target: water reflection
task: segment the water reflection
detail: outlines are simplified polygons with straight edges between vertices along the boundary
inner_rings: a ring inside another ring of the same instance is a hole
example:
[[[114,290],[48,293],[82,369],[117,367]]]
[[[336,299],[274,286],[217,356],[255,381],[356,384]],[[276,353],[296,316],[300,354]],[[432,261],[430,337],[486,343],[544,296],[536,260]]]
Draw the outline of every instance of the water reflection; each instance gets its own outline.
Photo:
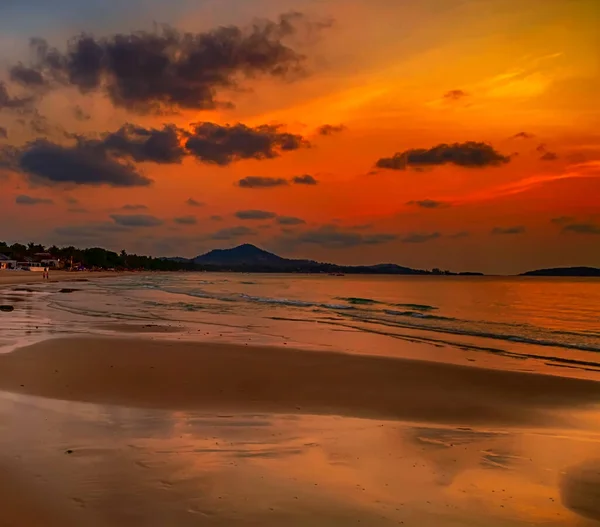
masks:
[[[0,397],[0,439],[2,474],[19,476],[30,507],[49,499],[61,525],[136,526],[193,525],[338,526],[360,523],[371,526],[405,525],[593,525],[598,513],[600,437],[591,412],[579,417],[591,423],[588,431],[567,434],[561,431],[503,430],[414,425],[407,423],[328,417],[251,414],[217,415],[188,412],[153,411],[55,401],[5,394]],[[0,484],[0,502],[9,515],[20,514]]]

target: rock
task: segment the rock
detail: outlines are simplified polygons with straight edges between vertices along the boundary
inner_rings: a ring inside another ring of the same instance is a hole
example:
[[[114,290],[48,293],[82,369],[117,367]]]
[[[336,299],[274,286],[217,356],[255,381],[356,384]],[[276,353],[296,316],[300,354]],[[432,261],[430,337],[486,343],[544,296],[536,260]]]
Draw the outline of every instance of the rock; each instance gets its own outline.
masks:
[[[78,289],[68,288],[63,288],[58,291],[60,293],[70,293],[74,292],[79,291]]]
[[[0,305],[0,311],[5,312],[12,312],[14,309],[14,307],[10,305]]]
[[[73,450],[69,449],[68,451],[67,449],[65,453],[68,454],[72,454],[73,452]]]

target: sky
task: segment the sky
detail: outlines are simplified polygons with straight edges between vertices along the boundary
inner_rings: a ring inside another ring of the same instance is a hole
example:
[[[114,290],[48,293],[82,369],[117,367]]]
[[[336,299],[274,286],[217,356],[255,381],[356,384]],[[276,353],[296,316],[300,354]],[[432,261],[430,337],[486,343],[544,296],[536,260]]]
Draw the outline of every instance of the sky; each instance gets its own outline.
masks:
[[[596,0],[169,0],[52,0],[0,0],[0,240],[104,248],[161,256],[192,256],[249,242],[283,256],[349,264],[396,263],[409,267],[510,274],[543,267],[600,265],[600,15]]]

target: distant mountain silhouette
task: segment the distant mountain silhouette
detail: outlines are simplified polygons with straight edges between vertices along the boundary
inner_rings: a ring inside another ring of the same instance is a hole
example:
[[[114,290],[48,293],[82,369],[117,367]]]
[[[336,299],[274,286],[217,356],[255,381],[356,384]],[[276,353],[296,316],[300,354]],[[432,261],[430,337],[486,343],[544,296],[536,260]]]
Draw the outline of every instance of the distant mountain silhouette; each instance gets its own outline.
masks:
[[[437,270],[431,271],[413,269],[393,264],[382,264],[367,266],[345,266],[329,263],[323,263],[310,260],[284,258],[259,248],[251,244],[245,244],[229,249],[216,249],[192,259],[190,262],[206,270],[224,270],[254,272],[293,272],[316,273],[383,274],[416,275],[443,274],[456,274]],[[460,273],[464,274],[480,274],[478,273]]]
[[[259,248],[251,244],[245,244],[229,249],[216,249],[193,259],[194,263],[199,264],[222,265],[288,265],[295,260],[289,260]]]
[[[600,277],[600,268],[586,267],[568,267],[564,268],[550,268],[530,271],[522,274],[521,276],[546,276],[569,277]]]

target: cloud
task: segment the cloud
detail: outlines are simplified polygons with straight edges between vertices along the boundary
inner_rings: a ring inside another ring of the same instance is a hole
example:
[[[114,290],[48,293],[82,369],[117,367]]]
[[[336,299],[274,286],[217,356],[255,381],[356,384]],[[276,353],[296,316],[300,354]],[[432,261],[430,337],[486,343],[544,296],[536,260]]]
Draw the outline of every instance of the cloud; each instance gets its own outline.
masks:
[[[90,212],[87,209],[78,207],[67,208],[67,212],[71,213],[82,214]]]
[[[195,216],[191,216],[187,215],[189,216],[183,216],[174,218],[174,222],[181,225],[193,225],[197,224],[197,219]]]
[[[521,234],[526,232],[526,228],[523,226],[513,226],[509,227],[494,227],[491,232],[491,234],[496,235],[514,235]]]
[[[423,208],[429,209],[440,208],[450,206],[447,202],[438,201],[427,199],[422,200],[412,200],[406,203],[407,205],[416,206]]]
[[[502,165],[509,162],[510,158],[499,153],[492,146],[485,143],[471,142],[438,145],[429,149],[412,149],[394,154],[392,157],[379,159],[375,165],[379,168],[398,170],[404,170],[411,167],[419,168],[452,164],[462,167],[473,168],[479,168]]]
[[[140,113],[162,113],[173,110],[210,110],[232,104],[218,101],[217,92],[221,89],[237,89],[242,80],[262,76],[288,79],[304,72],[305,57],[285,43],[291,37],[298,39],[306,28],[313,30],[323,28],[326,24],[315,24],[299,13],[290,13],[281,16],[277,21],[259,21],[246,28],[224,26],[201,33],[182,33],[173,28],[163,26],[154,32],[137,32],[129,34],[118,34],[104,38],[95,38],[88,34],[81,34],[67,41],[66,53],[50,47],[45,40],[36,37],[30,41],[37,60],[30,68],[57,84],[75,86],[84,94],[96,91],[103,91],[116,106]]]
[[[441,237],[441,234],[438,232],[434,232],[430,233],[410,233],[399,240],[403,243],[423,243],[437,239]]]
[[[33,197],[26,195],[20,195],[15,198],[15,203],[21,205],[33,206],[34,205],[48,205],[53,204],[53,200],[45,198],[39,198]]]
[[[288,181],[282,178],[265,177],[257,176],[248,176],[238,181],[238,186],[242,188],[249,188],[253,189],[260,188],[271,188],[283,186],[287,186],[289,184]]]
[[[22,64],[18,64],[10,68],[10,77],[12,81],[29,87],[43,86],[46,82],[41,72],[35,69],[27,67]]]
[[[331,225],[326,225],[317,229],[304,232],[299,234],[292,242],[317,245],[328,248],[337,249],[349,248],[353,247],[383,244],[396,240],[397,236],[393,234],[379,233],[366,234],[339,229],[335,226]]]
[[[138,214],[140,215],[126,215],[114,214],[110,216],[116,224],[121,226],[128,227],[154,227],[158,226],[163,225],[164,221],[160,219],[150,215]]]
[[[235,216],[239,219],[246,220],[259,220],[272,219],[278,217],[275,213],[267,211],[257,210],[243,210],[235,212]]]
[[[34,99],[33,97],[11,97],[8,91],[4,82],[0,81],[0,110],[5,109],[11,109],[16,110],[26,108],[30,106]]]
[[[510,138],[515,139],[531,139],[535,137],[535,135],[534,134],[523,131],[522,131],[518,133],[517,133]]]
[[[277,219],[277,223],[281,225],[285,225],[290,226],[297,225],[306,224],[306,221],[300,218],[289,216],[278,216]]]
[[[326,124],[321,126],[317,130],[317,134],[324,136],[330,136],[335,134],[340,133],[345,130],[346,130],[346,126],[342,125],[343,124],[337,125]]]
[[[85,112],[81,106],[77,105],[76,105],[73,110],[73,114],[76,120],[81,121],[87,121],[91,119],[91,115],[89,113]]]
[[[131,211],[146,210],[149,208],[145,205],[141,204],[126,204],[121,208],[124,210]]]
[[[282,152],[296,150],[310,145],[302,136],[280,131],[281,126],[275,125],[262,125],[252,128],[240,123],[233,125],[224,126],[208,122],[192,124],[193,130],[186,134],[187,139],[185,147],[190,155],[194,155],[197,159],[205,163],[210,163],[225,166],[242,159],[270,159],[280,156]]]
[[[294,176],[291,181],[295,184],[300,185],[316,185],[318,184],[318,180],[313,177],[314,176],[307,174],[303,174],[305,175]]]
[[[62,183],[69,183],[79,185],[107,185],[117,187],[147,186],[151,184],[150,179],[138,173],[133,166],[120,163],[107,156],[101,151],[80,143],[73,146],[62,146],[43,139],[38,139],[16,150],[12,156],[13,168],[22,171],[37,181],[49,184]]]
[[[219,215],[213,215],[209,217],[213,221],[222,221],[223,219],[223,217]]]
[[[575,223],[571,224],[567,224],[562,227],[563,232],[571,232],[579,234],[590,235],[600,235],[600,225],[592,223]]]
[[[204,206],[204,203],[196,200],[190,197],[187,201],[186,199],[186,204],[193,207],[200,207]]]
[[[557,154],[553,152],[547,151],[540,157],[540,160],[545,161],[554,161],[558,159],[558,155]]]
[[[0,139],[7,139],[8,137],[8,130],[4,127],[0,126]]]
[[[445,93],[443,97],[448,101],[456,101],[461,100],[469,96],[470,95],[466,92],[460,89],[454,89]]]
[[[162,129],[146,128],[127,123],[115,132],[105,134],[101,141],[88,141],[89,144],[99,149],[110,153],[116,157],[125,157],[137,162],[151,162],[159,164],[169,164],[180,163],[186,154],[180,143],[180,136],[183,132],[174,125],[163,125]]]
[[[230,240],[238,238],[244,236],[251,236],[256,234],[256,231],[247,227],[243,226],[234,227],[222,229],[216,232],[211,234],[210,237],[213,240]]]

